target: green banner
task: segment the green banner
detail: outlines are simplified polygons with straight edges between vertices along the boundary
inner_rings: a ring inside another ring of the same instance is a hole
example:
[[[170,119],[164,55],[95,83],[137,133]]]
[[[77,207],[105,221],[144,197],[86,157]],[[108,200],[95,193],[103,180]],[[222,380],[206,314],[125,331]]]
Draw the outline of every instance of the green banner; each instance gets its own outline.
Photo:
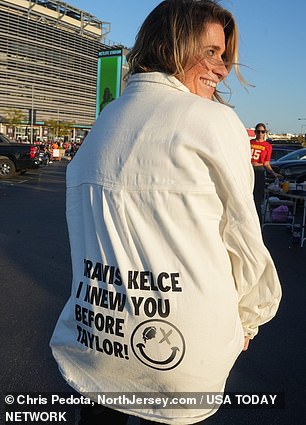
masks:
[[[113,100],[120,96],[121,88],[122,60],[122,49],[114,49],[112,50],[103,50],[99,52],[98,63],[97,88],[96,105],[96,119],[98,116],[105,106]]]

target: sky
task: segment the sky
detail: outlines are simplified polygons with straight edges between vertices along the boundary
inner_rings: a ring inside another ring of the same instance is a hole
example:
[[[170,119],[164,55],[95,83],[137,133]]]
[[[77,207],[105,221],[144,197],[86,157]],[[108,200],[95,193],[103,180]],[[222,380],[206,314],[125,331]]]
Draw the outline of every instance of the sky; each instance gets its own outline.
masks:
[[[259,122],[264,122],[271,133],[287,133],[306,134],[306,0],[220,0],[220,4],[232,12],[237,21],[239,33],[239,60],[243,77],[251,84],[246,88],[239,83],[232,72],[228,78],[231,89],[231,96],[224,97],[234,108],[244,125],[249,128],[253,127]],[[138,30],[146,16],[159,4],[161,0],[65,0],[68,4],[84,10],[103,21],[110,22],[111,31],[107,38],[113,43],[122,44],[127,47],[132,47]]]

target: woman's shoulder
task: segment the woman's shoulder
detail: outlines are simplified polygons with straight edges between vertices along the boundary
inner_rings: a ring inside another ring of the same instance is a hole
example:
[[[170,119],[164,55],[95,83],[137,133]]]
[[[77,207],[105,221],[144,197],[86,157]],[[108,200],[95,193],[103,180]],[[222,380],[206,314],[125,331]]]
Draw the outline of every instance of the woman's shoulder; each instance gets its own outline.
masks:
[[[213,100],[207,99],[202,98],[196,95],[192,95],[188,101],[188,108],[186,108],[186,117],[189,121],[193,122],[204,123],[221,126],[230,124],[232,126],[236,125],[241,126],[241,122],[238,116],[233,107],[221,103]]]
[[[232,117],[236,117],[237,115],[233,107],[224,103],[219,102],[214,100],[203,98],[197,95],[190,93],[185,93],[185,98],[189,97],[189,103],[194,106],[195,109],[197,109],[201,112],[205,111],[207,113],[222,115]]]

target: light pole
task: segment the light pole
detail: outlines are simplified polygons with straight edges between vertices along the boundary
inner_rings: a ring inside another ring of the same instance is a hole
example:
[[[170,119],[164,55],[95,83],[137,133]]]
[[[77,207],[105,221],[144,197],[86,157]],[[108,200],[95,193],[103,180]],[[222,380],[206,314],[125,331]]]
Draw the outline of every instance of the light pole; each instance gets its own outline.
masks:
[[[303,135],[303,129],[306,125],[303,125],[302,123],[300,133],[302,137]],[[306,120],[306,118],[298,118],[298,120]],[[304,142],[306,142],[306,134],[304,134]]]
[[[34,123],[34,84],[32,84],[31,104],[31,125],[30,129],[31,129],[30,137],[30,141],[31,145],[33,143],[33,139]]]
[[[59,143],[59,129],[60,123],[59,125],[60,119],[60,109],[58,106],[57,111],[57,143]]]
[[[298,118],[299,121],[303,121],[306,120],[306,118]],[[304,126],[303,125],[302,123],[301,128],[301,133],[302,135],[302,130]]]
[[[303,132],[303,128],[306,126],[302,124],[301,127],[300,133],[302,136]],[[306,118],[298,118],[298,120],[306,120]],[[303,137],[306,139],[306,136]]]

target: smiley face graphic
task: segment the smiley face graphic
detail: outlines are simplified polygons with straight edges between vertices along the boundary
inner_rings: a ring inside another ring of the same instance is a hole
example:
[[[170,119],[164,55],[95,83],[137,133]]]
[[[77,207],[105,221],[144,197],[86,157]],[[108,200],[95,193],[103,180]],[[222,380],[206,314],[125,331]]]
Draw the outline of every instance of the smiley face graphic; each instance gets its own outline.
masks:
[[[159,319],[149,320],[143,322],[136,327],[131,336],[131,346],[134,354],[139,361],[151,368],[159,370],[169,370],[174,368],[179,365],[183,358],[185,353],[185,342],[182,334],[178,329],[178,328],[169,322]]]

